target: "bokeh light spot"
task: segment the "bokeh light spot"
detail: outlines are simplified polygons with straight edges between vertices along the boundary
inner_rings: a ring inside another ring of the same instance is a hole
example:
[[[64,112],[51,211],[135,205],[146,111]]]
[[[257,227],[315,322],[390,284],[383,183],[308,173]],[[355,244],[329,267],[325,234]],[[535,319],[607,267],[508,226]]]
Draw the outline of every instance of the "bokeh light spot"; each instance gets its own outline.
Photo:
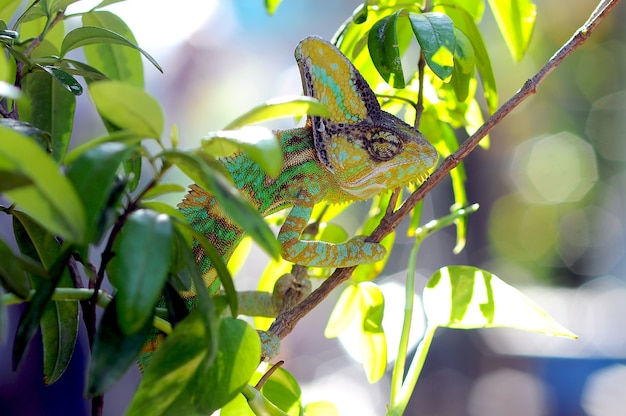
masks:
[[[567,132],[563,132],[552,136],[534,139],[521,144],[515,151],[511,174],[514,182],[526,200],[532,203],[555,204],[580,201],[596,182],[598,177],[594,150],[587,142],[575,135]]]
[[[594,102],[587,122],[586,133],[593,143],[600,156],[608,160],[622,161],[626,160],[626,140],[624,140],[624,133],[626,130],[626,91],[623,90],[604,97]]]
[[[514,195],[509,195],[499,199],[494,205],[490,216],[489,233],[491,244],[499,254],[519,261],[536,263],[546,256],[550,256],[553,252],[558,233],[555,208],[550,205],[534,205],[528,206]]]

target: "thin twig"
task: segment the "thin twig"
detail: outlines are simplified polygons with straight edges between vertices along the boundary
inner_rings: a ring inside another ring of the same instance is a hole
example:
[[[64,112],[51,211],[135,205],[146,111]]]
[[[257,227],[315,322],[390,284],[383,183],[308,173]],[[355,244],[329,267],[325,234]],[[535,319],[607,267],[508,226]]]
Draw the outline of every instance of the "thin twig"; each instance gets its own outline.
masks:
[[[417,102],[414,108],[416,113],[415,118],[415,128],[419,128],[422,113],[424,108],[423,100],[424,90],[423,86],[424,80],[425,58],[423,52],[420,52],[420,56],[418,62],[418,77],[419,81],[418,92],[418,97]]]
[[[584,43],[601,22],[605,19],[621,0],[602,0],[582,27],[553,55],[539,72],[525,83],[523,87],[490,117],[481,127],[460,146],[458,150],[444,160],[425,183],[413,193],[412,193],[398,210],[384,217],[379,225],[366,241],[379,242],[397,227],[400,223],[425,196],[463,160],[476,148],[481,139],[489,133],[506,116],[524,100],[535,93],[538,87],[549,74],[568,56]],[[325,299],[334,289],[349,278],[355,267],[338,269],[313,292],[297,306],[291,310],[278,316],[270,328],[272,332],[282,339],[290,333],[298,321]]]

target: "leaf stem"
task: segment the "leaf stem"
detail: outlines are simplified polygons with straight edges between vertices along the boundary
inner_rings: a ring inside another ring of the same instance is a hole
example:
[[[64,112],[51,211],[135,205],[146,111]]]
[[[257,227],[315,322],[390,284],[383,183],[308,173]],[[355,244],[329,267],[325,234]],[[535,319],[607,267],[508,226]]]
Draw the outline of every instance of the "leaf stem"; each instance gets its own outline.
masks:
[[[71,288],[59,287],[54,290],[51,299],[53,301],[79,301],[88,300],[94,297],[94,292],[92,289],[80,288]],[[23,299],[12,293],[6,293],[2,295],[2,303],[8,306],[24,303],[29,301],[35,293],[35,290],[31,290],[28,299]],[[110,295],[100,290],[96,295],[97,304],[101,307],[106,307],[112,299]]]
[[[423,368],[425,361],[437,327],[435,326],[427,326],[423,337],[418,346],[407,373],[406,378],[399,393],[396,397],[397,401],[392,401],[387,416],[401,416],[404,412],[412,395],[412,393]]]
[[[415,269],[416,271],[417,258],[422,239],[416,238],[410,253],[407,268],[405,284],[405,301],[403,325],[395,363],[393,368],[391,384],[391,392],[390,403],[396,403],[398,394],[400,394],[402,387],[409,342],[409,338],[413,313],[414,303]]]

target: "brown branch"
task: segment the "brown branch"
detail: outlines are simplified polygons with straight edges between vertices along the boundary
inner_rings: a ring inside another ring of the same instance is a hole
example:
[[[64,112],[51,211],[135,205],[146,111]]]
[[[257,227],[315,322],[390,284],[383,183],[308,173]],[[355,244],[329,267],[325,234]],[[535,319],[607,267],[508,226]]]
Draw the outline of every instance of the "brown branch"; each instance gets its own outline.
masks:
[[[619,4],[620,0],[602,0],[582,27],[553,55],[539,72],[525,83],[523,87],[490,117],[481,127],[460,146],[458,150],[446,158],[422,186],[412,193],[398,210],[384,217],[379,225],[366,241],[379,242],[396,228],[400,223],[425,196],[429,192],[475,149],[482,138],[488,134],[505,117],[524,100],[536,92],[538,87],[549,74],[568,56],[584,43],[601,22]],[[337,270],[317,289],[293,309],[278,316],[270,328],[272,332],[282,339],[290,333],[298,321],[318,305],[338,286],[349,278],[355,267],[348,267]]]

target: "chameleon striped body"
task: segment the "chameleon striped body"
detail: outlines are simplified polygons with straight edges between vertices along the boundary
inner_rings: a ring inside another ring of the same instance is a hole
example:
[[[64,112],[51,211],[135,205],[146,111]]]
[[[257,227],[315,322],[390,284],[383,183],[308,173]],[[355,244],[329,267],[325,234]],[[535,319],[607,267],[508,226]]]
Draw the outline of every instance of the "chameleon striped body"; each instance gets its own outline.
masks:
[[[327,105],[331,111],[331,118],[310,116],[303,128],[277,132],[284,155],[284,163],[281,173],[275,178],[268,177],[261,168],[243,153],[222,160],[236,187],[263,216],[292,207],[277,236],[281,244],[283,257],[291,262],[307,266],[330,267],[344,267],[381,260],[386,251],[380,244],[365,242],[363,237],[355,237],[343,244],[301,240],[301,235],[308,223],[314,204],[323,201],[338,203],[369,199],[383,192],[406,184],[423,182],[438,160],[438,154],[418,131],[392,115],[382,111],[375,95],[361,75],[346,57],[331,44],[317,37],[310,37],[300,42],[295,52],[301,75],[305,94],[316,98]],[[202,231],[227,262],[242,237],[242,231],[233,223],[211,195],[195,184],[178,206],[192,227]],[[194,253],[208,288],[213,293],[219,289],[219,281],[208,257],[200,246],[195,243]],[[144,356],[156,348],[157,343],[153,337],[144,348]],[[192,299],[194,294],[190,293],[185,296]]]

